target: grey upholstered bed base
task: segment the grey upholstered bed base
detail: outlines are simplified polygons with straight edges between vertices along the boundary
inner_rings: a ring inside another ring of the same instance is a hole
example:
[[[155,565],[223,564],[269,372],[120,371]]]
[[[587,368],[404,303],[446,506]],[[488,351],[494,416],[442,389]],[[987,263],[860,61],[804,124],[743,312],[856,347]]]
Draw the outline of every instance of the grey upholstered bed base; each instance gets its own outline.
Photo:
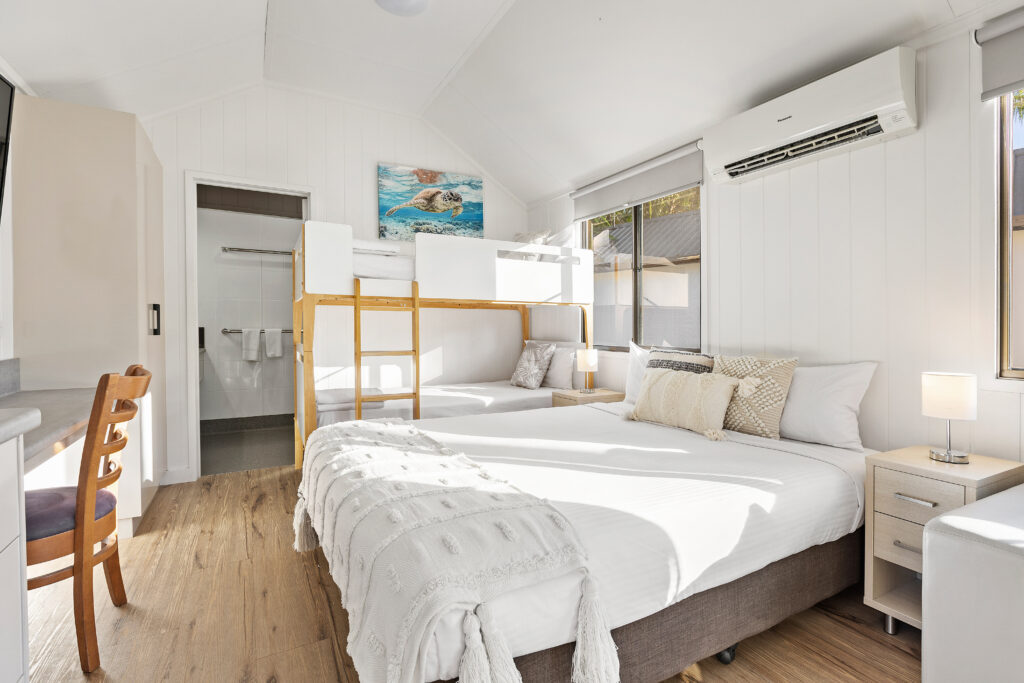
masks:
[[[863,528],[836,541],[811,548],[773,563],[758,571],[726,584],[694,595],[653,615],[613,630],[613,637],[618,646],[622,683],[657,683],[680,673],[691,664],[723,650],[784,620],[839,592],[860,580],[863,563]],[[515,658],[524,683],[567,683],[571,677],[571,664],[574,645],[571,643]]]

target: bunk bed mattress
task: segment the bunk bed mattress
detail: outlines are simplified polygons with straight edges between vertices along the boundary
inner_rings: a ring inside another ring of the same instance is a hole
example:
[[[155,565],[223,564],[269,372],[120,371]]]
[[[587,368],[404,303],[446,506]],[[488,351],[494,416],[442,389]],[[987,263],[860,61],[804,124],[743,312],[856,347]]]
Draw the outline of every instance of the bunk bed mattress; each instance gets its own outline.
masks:
[[[353,276],[361,278],[367,278],[401,280],[406,280],[410,281],[415,279],[415,259],[411,256],[353,252]]]
[[[421,418],[426,419],[529,410],[550,407],[552,403],[552,393],[558,389],[543,387],[533,390],[511,385],[508,380],[489,382],[445,385],[421,385]],[[382,403],[364,404],[364,412],[373,404],[372,414],[366,414],[366,418],[396,418],[409,416],[409,401],[387,401]],[[318,410],[317,427],[354,419],[354,410]]]
[[[726,441],[713,442],[688,431],[625,420],[630,404],[594,404],[584,406],[422,421],[418,425],[430,435],[484,465],[491,473],[553,503],[574,523],[589,554],[591,571],[598,583],[610,628],[645,618],[696,593],[728,583],[813,546],[836,540],[856,530],[863,522],[864,453],[816,445],[766,439],[730,432]],[[567,576],[530,589],[508,593],[490,604],[497,624],[515,657],[574,641],[580,576]],[[453,610],[439,620],[425,664],[426,681],[456,679],[463,646],[463,610]]]

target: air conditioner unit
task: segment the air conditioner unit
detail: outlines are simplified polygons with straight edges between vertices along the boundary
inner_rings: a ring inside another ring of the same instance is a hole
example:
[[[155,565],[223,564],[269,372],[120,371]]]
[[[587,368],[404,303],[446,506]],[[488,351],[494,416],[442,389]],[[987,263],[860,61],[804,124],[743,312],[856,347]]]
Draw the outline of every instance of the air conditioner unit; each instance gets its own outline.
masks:
[[[714,127],[704,136],[702,145],[710,173],[715,180],[741,181],[759,176],[783,167],[912,132],[917,126],[916,89],[916,55],[913,49],[901,45],[738,115]]]

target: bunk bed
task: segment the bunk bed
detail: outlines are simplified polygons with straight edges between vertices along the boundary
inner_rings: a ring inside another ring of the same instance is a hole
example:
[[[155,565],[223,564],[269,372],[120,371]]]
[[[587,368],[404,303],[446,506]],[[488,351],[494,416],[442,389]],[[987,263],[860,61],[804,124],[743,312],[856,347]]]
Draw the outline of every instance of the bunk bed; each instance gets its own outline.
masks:
[[[490,393],[475,399],[458,398],[459,388],[420,387],[420,310],[429,309],[505,310],[519,313],[523,345],[530,339],[530,308],[538,306],[572,306],[582,311],[584,346],[590,346],[593,291],[593,255],[591,250],[423,233],[416,234],[414,256],[402,254],[392,245],[354,240],[351,226],[308,220],[303,226],[293,256],[293,338],[295,349],[295,466],[301,468],[305,441],[318,425],[314,348],[317,308],[324,306],[351,306],[353,310],[353,351],[354,385],[351,396],[351,417],[386,417],[394,401],[412,401],[412,418],[420,419],[422,399],[431,399],[432,417],[521,409],[550,405],[550,391],[513,388],[495,383]],[[369,311],[408,312],[412,318],[409,347],[397,351],[362,348],[362,313]],[[412,387],[407,391],[390,393],[362,386],[363,359],[381,357],[409,357],[412,362]],[[464,385],[462,393],[472,390],[488,392],[484,384]],[[333,420],[330,412],[346,415],[343,409],[339,411],[325,410],[325,424]],[[368,411],[368,405],[384,407]]]

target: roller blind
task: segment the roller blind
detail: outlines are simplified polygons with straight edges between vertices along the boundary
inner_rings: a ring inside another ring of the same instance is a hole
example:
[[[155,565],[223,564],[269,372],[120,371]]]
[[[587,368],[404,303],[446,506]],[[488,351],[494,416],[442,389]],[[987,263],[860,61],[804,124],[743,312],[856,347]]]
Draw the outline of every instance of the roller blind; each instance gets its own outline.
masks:
[[[1024,88],[1024,11],[1018,10],[1002,16],[989,22],[975,32],[975,37],[982,50],[982,100],[988,100],[1016,90]]]
[[[682,156],[654,165],[655,160],[632,168],[637,169],[651,165],[638,172],[626,171],[618,175],[623,177],[615,181],[615,175],[608,179],[614,181],[607,184],[603,181],[593,184],[597,189],[582,188],[573,194],[573,204],[574,220],[580,221],[628,206],[632,206],[701,183],[703,178],[703,154],[693,146],[693,151],[688,151]]]

